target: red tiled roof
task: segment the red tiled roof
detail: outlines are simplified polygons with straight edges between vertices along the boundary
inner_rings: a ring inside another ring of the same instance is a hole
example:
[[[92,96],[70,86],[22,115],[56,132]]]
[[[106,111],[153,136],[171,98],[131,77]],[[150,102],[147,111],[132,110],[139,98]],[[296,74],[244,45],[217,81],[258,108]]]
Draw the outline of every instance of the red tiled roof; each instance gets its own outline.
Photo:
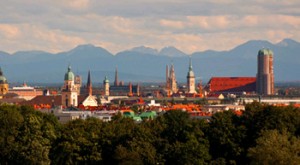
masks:
[[[54,102],[54,105],[59,106],[57,105],[62,105],[62,100],[61,95],[50,96],[46,96],[42,95],[41,96],[37,96],[31,100],[29,101],[27,101],[21,104],[28,105],[34,105],[45,104],[52,105]],[[89,95],[79,95],[78,98],[78,102],[79,104],[83,102],[87,97]]]
[[[53,96],[49,96],[39,95],[41,96],[36,96],[36,97],[29,101],[27,101],[21,104],[28,105],[33,105],[31,106],[36,105],[44,104],[53,105],[51,104],[55,103],[53,104],[57,106],[62,104],[61,95]]]
[[[4,98],[0,100],[0,103],[8,103],[11,104],[9,103],[15,104],[19,104],[25,101],[25,99],[17,98]]]
[[[211,92],[252,92],[256,91],[256,77],[212,77],[209,82],[207,86],[208,90]]]

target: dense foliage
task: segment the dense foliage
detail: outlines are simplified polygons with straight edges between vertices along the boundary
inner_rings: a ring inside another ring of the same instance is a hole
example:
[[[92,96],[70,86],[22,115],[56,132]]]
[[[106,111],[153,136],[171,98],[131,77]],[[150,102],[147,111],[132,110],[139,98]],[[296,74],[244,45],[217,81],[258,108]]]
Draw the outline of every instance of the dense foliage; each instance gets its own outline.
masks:
[[[245,113],[241,116],[237,116],[231,111],[215,114],[210,121],[195,119],[191,119],[186,112],[176,110],[165,113],[154,120],[137,123],[130,119],[117,116],[110,122],[103,122],[93,117],[86,120],[75,120],[63,125],[59,123],[53,115],[34,111],[31,107],[4,105],[0,105],[0,164],[131,164],[246,164],[300,164],[300,110],[292,107],[276,107],[254,103],[247,106]]]

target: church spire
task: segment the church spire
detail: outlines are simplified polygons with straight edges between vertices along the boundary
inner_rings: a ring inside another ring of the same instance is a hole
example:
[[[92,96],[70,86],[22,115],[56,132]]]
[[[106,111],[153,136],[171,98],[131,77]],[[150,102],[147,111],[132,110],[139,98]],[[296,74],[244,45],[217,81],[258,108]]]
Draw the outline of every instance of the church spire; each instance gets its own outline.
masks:
[[[189,70],[187,74],[187,88],[188,88],[187,92],[191,94],[195,94],[196,93],[195,82],[195,76],[192,68],[192,64],[191,57],[189,59]]]
[[[118,78],[118,73],[117,66],[115,72],[115,77],[114,86],[118,86],[119,85]]]
[[[177,93],[178,89],[177,91],[177,84],[175,75],[174,64],[172,63],[171,65],[169,77],[170,85],[170,89],[172,94],[175,93]]]
[[[88,73],[87,86],[88,94],[91,95],[92,95],[92,84],[91,80],[90,69]]]
[[[192,71],[192,65],[191,56],[189,59],[189,71]]]

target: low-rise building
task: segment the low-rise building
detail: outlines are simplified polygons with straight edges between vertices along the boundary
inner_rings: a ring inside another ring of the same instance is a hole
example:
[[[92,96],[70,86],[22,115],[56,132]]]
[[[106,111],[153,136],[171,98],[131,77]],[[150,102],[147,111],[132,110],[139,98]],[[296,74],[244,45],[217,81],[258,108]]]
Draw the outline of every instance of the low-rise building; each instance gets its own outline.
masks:
[[[33,87],[27,86],[26,82],[25,84],[24,82],[22,86],[14,87],[11,88],[13,89],[10,89],[8,93],[11,94],[16,94],[16,95],[15,99],[16,98],[22,99],[29,100],[33,99],[34,97],[43,95],[43,90],[41,89],[36,89]]]
[[[208,112],[213,114],[219,112],[231,110],[236,111],[243,111],[245,110],[245,106],[243,105],[226,104],[219,104],[217,105],[203,105],[202,107],[202,111],[204,112]]]

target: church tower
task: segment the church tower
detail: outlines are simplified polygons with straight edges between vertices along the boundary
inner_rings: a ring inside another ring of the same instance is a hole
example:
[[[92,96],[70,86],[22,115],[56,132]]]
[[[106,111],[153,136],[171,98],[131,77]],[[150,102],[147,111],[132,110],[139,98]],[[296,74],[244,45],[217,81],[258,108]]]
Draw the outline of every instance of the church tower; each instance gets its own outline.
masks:
[[[109,89],[110,88],[109,81],[106,75],[105,78],[103,82],[104,91],[104,95],[107,96],[111,95],[110,94]]]
[[[137,87],[136,95],[139,96],[140,96],[140,84],[138,82]]]
[[[71,68],[69,65],[68,70],[65,74],[64,79],[64,85],[63,85],[61,93],[62,97],[62,105],[65,107],[77,106],[78,104],[78,95],[76,86],[74,82],[74,75],[72,71],[71,72]]]
[[[132,83],[130,81],[128,87],[129,85],[129,91],[128,96],[132,97],[133,96],[132,87]]]
[[[259,50],[257,58],[257,76],[256,83],[257,93],[260,95],[273,95],[275,94],[274,89],[274,78],[273,59],[273,53],[270,49],[262,48],[264,49]]]
[[[87,86],[86,85],[88,94],[90,97],[92,94],[92,85],[90,71],[88,73]]]
[[[191,59],[190,57],[189,66],[189,70],[187,74],[187,89],[188,87],[187,93],[191,93],[192,94],[196,93],[195,86],[195,78],[194,73],[192,69],[192,64]]]
[[[8,92],[9,86],[6,78],[3,74],[1,67],[0,70],[0,98],[4,98],[2,97]]]
[[[119,86],[118,77],[118,73],[117,66],[115,72],[115,77],[114,86]]]
[[[169,71],[169,67],[170,66],[166,65],[166,90],[168,98],[170,95],[170,82]]]
[[[75,85],[77,89],[77,94],[80,95],[81,93],[80,88],[81,90],[82,83],[82,79],[80,75],[76,75],[75,78]]]
[[[169,80],[170,86],[171,94],[176,93],[177,93],[178,90],[177,85],[175,74],[174,65],[172,64],[170,69]]]

